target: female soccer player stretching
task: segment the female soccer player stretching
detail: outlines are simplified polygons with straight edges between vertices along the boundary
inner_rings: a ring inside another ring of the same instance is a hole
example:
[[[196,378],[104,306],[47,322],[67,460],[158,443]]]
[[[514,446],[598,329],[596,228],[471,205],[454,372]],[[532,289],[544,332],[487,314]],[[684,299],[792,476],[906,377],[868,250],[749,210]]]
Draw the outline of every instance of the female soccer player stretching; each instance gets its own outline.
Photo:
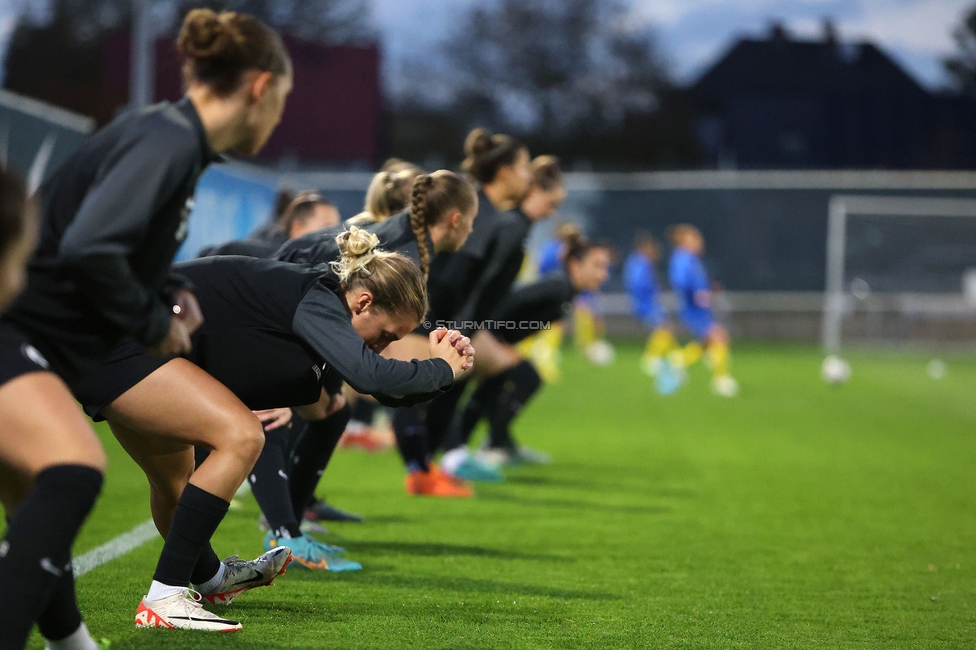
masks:
[[[518,462],[519,446],[511,435],[510,425],[543,383],[531,362],[519,356],[515,346],[534,332],[531,323],[548,323],[553,326],[571,312],[573,300],[580,292],[596,290],[606,281],[611,261],[610,249],[605,245],[591,243],[578,234],[567,238],[562,270],[548,274],[536,282],[514,290],[501,302],[492,319],[507,325],[484,335],[493,339],[492,345],[502,349],[497,357],[507,357],[511,361],[483,379],[452,426],[442,461],[443,469],[462,479],[500,481],[502,476],[496,465],[475,461],[468,451],[467,446],[472,432],[482,418],[487,418],[489,425],[489,456],[496,455],[500,461]]]
[[[377,235],[382,247],[402,253],[414,261],[425,277],[430,269],[432,257],[446,255],[458,250],[465,242],[471,232],[480,203],[473,187],[465,180],[452,172],[441,170],[429,175],[418,176],[413,184],[409,209],[385,221],[366,226],[367,230]],[[303,440],[304,449],[295,454],[301,459],[299,466],[293,468],[290,480],[301,480],[300,476],[310,475],[314,481],[324,469],[339,438],[329,434],[329,421],[342,415],[341,411],[315,427],[322,430],[310,431]],[[291,242],[279,251],[279,259],[306,264],[328,263],[336,259],[337,253],[334,236],[328,240],[329,231],[322,231]],[[406,360],[421,358],[426,354],[426,332],[412,334],[391,345],[385,354],[391,358]],[[445,479],[445,488],[465,489]],[[298,526],[298,521],[287,521],[287,526]]]
[[[691,365],[702,356],[703,346],[707,361],[713,372],[712,388],[719,396],[734,397],[738,391],[738,384],[729,372],[729,336],[727,330],[715,321],[711,306],[711,290],[707,273],[699,257],[704,251],[704,240],[699,230],[691,224],[679,224],[670,229],[669,234],[673,249],[669,265],[669,277],[672,288],[678,296],[678,314],[681,321],[695,339],[695,343],[685,347],[680,358],[684,367]]]
[[[185,60],[186,96],[176,104],[165,103],[123,115],[89,139],[40,187],[43,221],[37,254],[30,265],[27,289],[3,319],[3,349],[20,364],[10,364],[0,400],[2,475],[7,488],[7,511],[14,513],[0,564],[0,648],[20,647],[35,621],[54,647],[94,648],[76,607],[70,564],[70,545],[99,492],[105,460],[100,445],[76,407],[68,388],[129,336],[160,354],[182,353],[190,348],[190,335],[202,320],[190,286],[168,273],[171,260],[185,237],[192,194],[200,174],[225,150],[253,156],[264,144],[280,119],[291,84],[291,64],[277,34],[248,15],[196,10],[186,16],[177,45]]]
[[[466,158],[462,165],[466,173],[480,184],[478,212],[471,235],[456,253],[440,256],[432,262],[430,275],[431,307],[430,321],[456,321],[459,327],[487,318],[517,276],[524,256],[523,245],[532,224],[527,217],[514,211],[525,196],[531,181],[530,157],[527,148],[517,140],[507,135],[491,133],[483,129],[474,129],[465,141]],[[474,493],[452,477],[444,475],[430,460],[431,453],[438,448],[446,434],[458,400],[465,387],[459,382],[449,393],[426,406],[399,409],[394,413],[393,424],[398,446],[408,471],[404,486],[409,494],[449,497],[468,497]]]
[[[427,360],[407,362],[388,360],[378,355],[388,344],[413,330],[427,311],[427,298],[423,278],[413,263],[402,255],[375,250],[376,236],[355,229],[340,236],[341,259],[332,270],[243,257],[204,258],[175,266],[197,285],[201,307],[210,315],[194,337],[194,350],[188,358],[161,359],[149,356],[135,341],[121,346],[103,366],[88,376],[77,392],[88,413],[107,419],[116,437],[146,473],[152,487],[152,512],[159,528],[168,532],[150,589],[135,615],[137,626],[222,631],[239,631],[241,624],[214,616],[200,607],[201,596],[188,588],[192,581],[210,602],[228,602],[247,589],[268,584],[285,568],[269,575],[241,575],[220,563],[208,542],[228,509],[229,501],[259,455],[263,438],[260,425],[249,410],[314,404],[327,397],[322,387],[333,375],[389,404],[411,404],[445,391],[474,361],[469,339],[444,329],[430,334]],[[225,467],[220,481],[201,482],[197,476],[217,457]],[[281,537],[272,544],[275,549],[291,548],[297,556],[308,549],[300,537]],[[194,473],[193,444],[214,450]],[[250,419],[250,426],[229,431],[225,422]],[[213,575],[203,584],[196,583],[194,574]],[[288,503],[302,508],[309,494]],[[188,507],[187,494],[193,494],[193,507]]]

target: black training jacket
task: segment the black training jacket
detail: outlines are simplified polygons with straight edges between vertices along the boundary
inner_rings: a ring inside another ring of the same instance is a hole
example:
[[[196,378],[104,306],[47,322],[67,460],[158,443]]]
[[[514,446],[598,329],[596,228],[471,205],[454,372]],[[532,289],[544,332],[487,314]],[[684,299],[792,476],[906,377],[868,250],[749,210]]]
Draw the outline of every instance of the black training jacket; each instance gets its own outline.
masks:
[[[39,247],[29,266],[28,287],[5,318],[26,333],[61,375],[70,377],[104,358],[127,335],[150,347],[166,337],[173,309],[167,294],[186,283],[169,273],[171,262],[185,238],[194,189],[207,165],[221,158],[209,146],[203,126],[192,103],[186,97],[174,105],[166,102],[121,116],[89,138],[39,189],[43,213]]]
[[[509,293],[501,302],[493,315],[493,320],[502,323],[491,332],[500,339],[509,343],[516,343],[537,332],[541,326],[527,323],[550,323],[561,320],[568,315],[572,307],[572,301],[578,293],[564,272],[555,271],[530,284],[517,288]]]
[[[334,373],[360,393],[375,395],[389,406],[408,405],[431,399],[453,384],[453,371],[446,361],[439,359],[400,361],[387,359],[371,351],[352,326],[336,276],[323,266],[314,267],[244,257],[224,256],[196,259],[173,267],[197,285],[199,301],[207,319],[194,338],[194,350],[189,358],[231,389],[252,409],[298,406],[315,402],[327,374]]]
[[[326,264],[338,260],[340,256],[335,237],[348,228],[344,223],[336,226],[312,232],[287,242],[274,254],[273,258],[282,261],[311,265]],[[419,263],[419,252],[416,236],[411,227],[409,209],[382,222],[362,225],[361,228],[377,235],[381,249],[402,254],[412,259],[415,263]],[[433,256],[434,246],[428,231],[427,236],[428,249]]]
[[[201,250],[197,257],[209,257],[223,255],[233,255],[267,259],[272,257],[279,247],[278,243],[260,239],[247,238],[240,240],[234,240],[213,246],[209,246]]]
[[[466,321],[480,321],[488,319],[516,279],[524,260],[524,245],[531,228],[531,222],[520,210],[499,212],[482,192],[479,197],[479,211],[471,234],[460,250],[448,256],[439,256],[432,268],[430,282],[433,319],[452,320],[459,323]]]
[[[258,227],[248,235],[247,239],[263,241],[270,244],[274,244],[276,249],[289,240],[288,236],[273,217],[271,220]]]

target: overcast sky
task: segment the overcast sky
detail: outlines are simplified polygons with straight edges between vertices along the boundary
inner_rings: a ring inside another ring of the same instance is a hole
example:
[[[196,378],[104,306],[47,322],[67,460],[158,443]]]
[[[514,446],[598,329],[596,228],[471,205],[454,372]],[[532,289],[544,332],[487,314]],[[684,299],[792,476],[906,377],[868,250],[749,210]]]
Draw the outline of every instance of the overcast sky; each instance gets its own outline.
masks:
[[[842,38],[846,40],[868,39],[880,44],[920,81],[930,87],[938,87],[943,81],[940,58],[953,50],[950,29],[958,23],[966,7],[976,4],[976,0],[625,0],[631,5],[635,25],[651,24],[657,31],[673,69],[681,81],[691,80],[732,44],[738,35],[762,35],[772,19],[780,20],[801,37],[819,35],[823,16],[835,17]],[[394,88],[396,71],[403,62],[430,52],[457,22],[458,18],[475,0],[373,0],[375,20],[382,34],[388,81]],[[28,8],[37,9],[47,4],[46,0],[0,0],[0,62],[16,14]]]

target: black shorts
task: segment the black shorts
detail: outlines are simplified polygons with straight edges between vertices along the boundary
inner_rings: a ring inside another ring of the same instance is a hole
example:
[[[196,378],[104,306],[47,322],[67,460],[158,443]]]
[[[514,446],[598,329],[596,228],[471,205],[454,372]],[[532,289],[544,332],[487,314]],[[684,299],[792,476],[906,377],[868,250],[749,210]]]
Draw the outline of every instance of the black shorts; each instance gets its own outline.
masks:
[[[34,372],[50,371],[50,365],[44,357],[30,342],[25,335],[8,323],[0,323],[0,386],[20,376]]]
[[[145,348],[132,339],[128,339],[113,352],[106,361],[70,384],[72,391],[86,413],[95,421],[103,421],[102,411],[116,399],[168,362],[172,358],[154,357],[145,352]]]
[[[297,343],[262,332],[252,331],[246,339],[241,339],[241,332],[194,336],[194,348],[189,359],[229,389],[250,409],[257,410],[313,404],[319,400],[322,388],[333,395],[341,390],[342,377],[314,362],[305,348]],[[101,413],[106,406],[172,359],[150,356],[140,344],[130,339],[117,348],[103,364],[71,384],[72,390],[88,415],[97,422],[104,419]]]

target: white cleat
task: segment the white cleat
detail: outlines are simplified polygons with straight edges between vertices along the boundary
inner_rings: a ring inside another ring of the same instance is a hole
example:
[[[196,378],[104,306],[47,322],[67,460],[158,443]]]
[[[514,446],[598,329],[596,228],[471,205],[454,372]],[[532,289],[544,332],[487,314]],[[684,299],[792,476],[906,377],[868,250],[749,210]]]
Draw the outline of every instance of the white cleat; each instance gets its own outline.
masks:
[[[204,609],[201,603],[201,595],[188,588],[172,596],[154,601],[148,601],[144,598],[140,604],[135,619],[135,627],[140,628],[154,628],[209,631],[216,632],[235,632],[243,629],[239,622],[222,618]]]
[[[284,573],[292,558],[291,550],[287,547],[281,546],[266,552],[254,560],[250,561],[240,560],[237,555],[224,559],[225,572],[221,583],[205,593],[200,591],[201,598],[208,603],[228,605],[237,597],[249,589],[271,585],[276,578]]]
[[[736,396],[739,391],[739,384],[734,378],[729,375],[725,375],[712,378],[711,385],[712,389],[717,395],[730,398]]]

